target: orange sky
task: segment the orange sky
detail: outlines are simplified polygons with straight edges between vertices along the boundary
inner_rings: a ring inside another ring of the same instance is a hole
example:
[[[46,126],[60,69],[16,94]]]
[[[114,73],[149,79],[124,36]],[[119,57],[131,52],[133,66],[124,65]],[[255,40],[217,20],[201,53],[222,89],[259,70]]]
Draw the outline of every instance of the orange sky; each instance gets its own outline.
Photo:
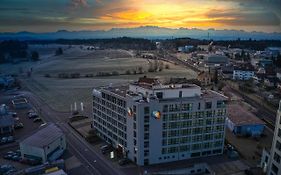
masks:
[[[62,29],[73,30],[90,30],[146,26],[154,26],[174,28],[199,28],[206,29],[210,28],[221,29],[234,29],[252,31],[277,32],[281,32],[280,20],[281,16],[281,0],[185,0],[117,0],[60,0],[52,1],[38,0],[34,1],[26,0],[2,0],[0,10],[0,20],[4,25],[0,25],[0,31],[22,31],[22,30],[43,32],[46,31],[54,31]]]

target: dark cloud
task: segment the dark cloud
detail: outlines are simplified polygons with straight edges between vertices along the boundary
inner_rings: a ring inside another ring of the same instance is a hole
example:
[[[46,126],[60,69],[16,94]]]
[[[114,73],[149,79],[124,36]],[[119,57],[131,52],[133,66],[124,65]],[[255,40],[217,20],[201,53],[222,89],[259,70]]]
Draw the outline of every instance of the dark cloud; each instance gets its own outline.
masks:
[[[255,11],[251,12],[247,12],[239,11],[241,12],[235,11],[228,11],[212,10],[207,14],[208,18],[212,18],[217,22],[224,24],[231,25],[251,26],[279,26],[280,24],[280,19],[275,13],[271,12]]]
[[[87,0],[70,0],[70,6],[73,8],[88,7],[89,6]]]

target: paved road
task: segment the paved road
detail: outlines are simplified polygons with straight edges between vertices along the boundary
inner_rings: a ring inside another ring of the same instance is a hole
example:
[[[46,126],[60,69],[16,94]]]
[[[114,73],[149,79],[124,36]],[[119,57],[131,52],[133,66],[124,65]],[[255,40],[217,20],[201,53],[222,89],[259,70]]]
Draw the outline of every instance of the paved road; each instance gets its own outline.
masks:
[[[98,175],[122,175],[123,173],[117,168],[107,160],[103,156],[103,155],[96,150],[78,134],[68,125],[67,120],[69,113],[55,111],[51,108],[44,102],[32,93],[28,92],[22,92],[34,106],[36,109],[40,111],[42,117],[45,122],[52,122],[57,124],[62,130],[65,134],[69,151],[79,159],[82,163],[84,167],[88,172],[87,174]]]

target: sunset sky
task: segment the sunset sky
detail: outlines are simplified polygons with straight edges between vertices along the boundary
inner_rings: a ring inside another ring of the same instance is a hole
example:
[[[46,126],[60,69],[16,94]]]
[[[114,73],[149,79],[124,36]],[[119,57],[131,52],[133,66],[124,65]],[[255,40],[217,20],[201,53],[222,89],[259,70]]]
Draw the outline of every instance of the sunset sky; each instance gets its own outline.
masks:
[[[171,1],[163,0],[92,0],[0,0],[0,32],[16,32],[20,31],[43,32],[48,32],[60,30],[107,30],[113,28],[135,27],[142,26],[154,26],[174,28],[195,28],[206,29],[210,28],[221,29],[233,29],[250,31],[281,32],[281,27],[280,23],[281,15],[281,0],[169,0]]]

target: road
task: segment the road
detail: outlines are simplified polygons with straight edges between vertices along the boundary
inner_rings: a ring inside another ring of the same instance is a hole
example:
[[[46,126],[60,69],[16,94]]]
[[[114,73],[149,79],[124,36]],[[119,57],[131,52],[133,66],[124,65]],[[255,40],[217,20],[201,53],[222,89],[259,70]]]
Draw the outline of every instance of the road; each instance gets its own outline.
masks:
[[[40,113],[42,117],[45,122],[51,122],[57,124],[65,134],[69,151],[79,159],[88,173],[86,174],[99,175],[123,175],[123,172],[112,164],[100,153],[97,152],[100,150],[96,150],[86,141],[69,126],[67,122],[69,113],[55,111],[42,100],[35,95],[30,92],[24,91],[23,93],[28,99],[30,103],[34,105],[34,106]]]

